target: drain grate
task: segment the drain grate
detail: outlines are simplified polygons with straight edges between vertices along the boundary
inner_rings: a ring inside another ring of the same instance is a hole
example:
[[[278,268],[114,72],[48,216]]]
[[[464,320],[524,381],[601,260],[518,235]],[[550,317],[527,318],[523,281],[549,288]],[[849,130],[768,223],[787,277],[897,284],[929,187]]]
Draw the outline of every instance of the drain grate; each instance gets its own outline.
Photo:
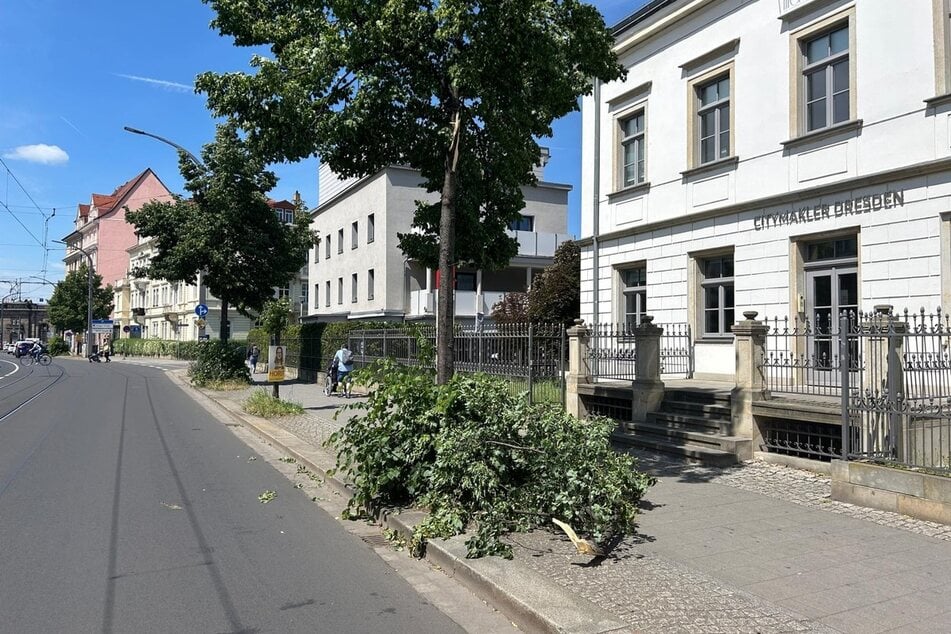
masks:
[[[387,538],[380,534],[376,534],[374,535],[369,535],[361,536],[361,539],[366,543],[375,548],[380,547],[387,547],[391,545]]]

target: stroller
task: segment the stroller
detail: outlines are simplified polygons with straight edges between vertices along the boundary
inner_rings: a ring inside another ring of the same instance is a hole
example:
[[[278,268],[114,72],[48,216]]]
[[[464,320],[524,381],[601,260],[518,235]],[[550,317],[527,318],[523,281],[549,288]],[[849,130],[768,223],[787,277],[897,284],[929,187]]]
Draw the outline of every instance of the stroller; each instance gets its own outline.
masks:
[[[336,391],[338,380],[338,369],[339,361],[335,356],[327,370],[326,374],[324,392],[325,396],[329,396]]]

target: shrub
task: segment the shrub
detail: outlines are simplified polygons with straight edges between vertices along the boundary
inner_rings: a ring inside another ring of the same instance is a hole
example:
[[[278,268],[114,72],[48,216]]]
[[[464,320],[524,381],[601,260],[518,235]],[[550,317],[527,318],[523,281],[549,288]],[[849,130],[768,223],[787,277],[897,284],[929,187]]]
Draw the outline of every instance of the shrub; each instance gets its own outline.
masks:
[[[213,381],[220,381],[224,382],[239,381],[250,384],[249,370],[246,364],[246,345],[242,342],[212,340],[214,341],[197,342],[195,358],[189,366],[188,373],[194,386],[204,387]]]
[[[580,421],[556,407],[528,405],[522,396],[510,394],[505,382],[483,375],[455,375],[447,385],[436,386],[430,371],[403,367],[386,360],[358,373],[357,381],[377,387],[365,403],[354,403],[347,408],[361,411],[327,441],[338,451],[337,468],[350,476],[358,489],[348,508],[348,514],[359,515],[363,509],[414,505],[428,508],[429,516],[415,530],[412,551],[420,556],[428,538],[453,536],[471,528],[473,534],[466,543],[470,558],[493,554],[511,557],[511,547],[500,539],[507,533],[550,525],[551,517],[568,522],[577,532],[589,535],[596,541],[633,531],[638,501],[655,480],[636,470],[634,458],[613,452],[608,439],[615,423],[602,417]]]
[[[264,390],[255,390],[248,399],[245,400],[242,405],[245,411],[251,414],[267,418],[289,415],[302,414],[304,410],[301,404],[275,398],[270,395]]]
[[[52,336],[48,342],[47,347],[48,353],[52,356],[56,356],[66,354],[69,352],[69,347],[65,340],[58,336]]]

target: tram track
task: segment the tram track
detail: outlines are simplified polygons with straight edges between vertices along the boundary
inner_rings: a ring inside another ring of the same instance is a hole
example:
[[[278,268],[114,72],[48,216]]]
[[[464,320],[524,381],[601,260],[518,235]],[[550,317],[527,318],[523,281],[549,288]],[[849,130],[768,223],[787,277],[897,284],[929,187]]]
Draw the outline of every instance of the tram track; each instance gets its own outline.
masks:
[[[7,383],[0,384],[0,423],[3,423],[6,419],[49,390],[67,375],[65,369],[59,365],[51,365],[47,366],[29,366],[25,374]],[[40,367],[47,369],[47,376],[40,376]],[[22,384],[17,387],[12,387],[18,384]],[[31,383],[29,379],[34,379]]]

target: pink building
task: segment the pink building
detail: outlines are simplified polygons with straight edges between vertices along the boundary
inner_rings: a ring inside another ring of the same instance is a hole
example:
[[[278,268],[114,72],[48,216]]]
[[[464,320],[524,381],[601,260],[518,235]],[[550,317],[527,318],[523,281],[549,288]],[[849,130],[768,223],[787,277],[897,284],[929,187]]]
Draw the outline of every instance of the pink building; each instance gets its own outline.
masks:
[[[73,232],[64,238],[67,248],[64,260],[67,272],[77,270],[86,259],[76,247],[80,247],[91,256],[95,271],[102,276],[103,285],[114,285],[126,277],[129,264],[128,249],[137,243],[136,228],[125,220],[126,210],[135,211],[151,200],[172,200],[172,194],[149,167],[143,172],[117,188],[110,195],[92,194],[90,204],[79,204]]]

